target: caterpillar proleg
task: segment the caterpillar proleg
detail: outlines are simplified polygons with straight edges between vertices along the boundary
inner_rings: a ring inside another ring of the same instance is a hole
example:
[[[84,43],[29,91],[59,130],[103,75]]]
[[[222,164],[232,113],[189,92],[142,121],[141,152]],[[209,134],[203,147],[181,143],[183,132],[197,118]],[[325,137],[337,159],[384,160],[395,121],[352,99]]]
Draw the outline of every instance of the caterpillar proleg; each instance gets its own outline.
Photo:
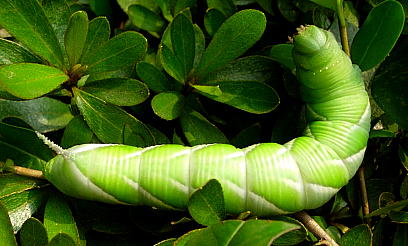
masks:
[[[222,184],[227,213],[239,213],[248,210],[257,215],[287,214],[306,209],[316,208],[324,204],[343,186],[352,178],[362,161],[367,143],[370,127],[370,107],[368,97],[358,68],[353,66],[349,58],[341,49],[332,34],[314,26],[302,27],[295,36],[293,56],[304,102],[306,103],[308,124],[303,135],[282,145],[274,143],[262,143],[240,149],[224,144],[212,144],[189,147],[171,144],[140,148],[123,145],[91,144],[80,145],[64,150],[57,148],[58,155],[47,163],[44,172],[46,178],[65,194],[79,198],[111,203],[139,205],[146,205],[167,209],[185,209],[191,193],[211,179],[216,179]]]

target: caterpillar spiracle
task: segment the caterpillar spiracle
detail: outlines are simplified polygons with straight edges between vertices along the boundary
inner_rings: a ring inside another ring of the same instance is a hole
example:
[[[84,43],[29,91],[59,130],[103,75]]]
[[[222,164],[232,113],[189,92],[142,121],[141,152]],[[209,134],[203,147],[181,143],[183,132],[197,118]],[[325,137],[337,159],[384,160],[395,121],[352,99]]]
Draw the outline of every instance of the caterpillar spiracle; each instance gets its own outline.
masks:
[[[294,47],[293,56],[303,99],[306,105],[308,123],[303,135],[281,145],[274,143],[265,143],[257,144],[241,149],[225,144],[211,144],[189,147],[172,144],[161,145],[144,148],[122,145],[96,144],[84,144],[63,150],[40,135],[39,136],[59,154],[47,163],[44,172],[45,177],[62,192],[73,197],[110,203],[144,205],[167,209],[185,209],[191,193],[211,179],[217,179],[223,187],[226,209],[230,213],[238,213],[248,211],[261,216],[291,213],[302,210],[316,208],[324,204],[343,186],[351,179],[362,162],[369,134],[371,113],[368,96],[361,78],[360,70],[352,64],[349,58],[341,49],[331,33],[314,26],[308,26],[300,29],[294,37]]]

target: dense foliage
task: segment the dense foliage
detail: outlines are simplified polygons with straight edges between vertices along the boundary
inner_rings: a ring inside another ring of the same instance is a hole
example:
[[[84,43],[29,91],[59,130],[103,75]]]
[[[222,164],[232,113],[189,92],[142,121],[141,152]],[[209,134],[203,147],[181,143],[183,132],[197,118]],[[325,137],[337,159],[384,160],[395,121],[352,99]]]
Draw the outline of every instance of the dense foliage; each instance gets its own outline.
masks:
[[[405,14],[408,9],[408,2],[404,0],[329,1],[325,0],[116,0],[0,0],[0,172],[0,244],[8,245],[116,245],[313,245],[320,241],[294,216],[258,218],[248,213],[237,215],[226,214],[220,184],[214,179],[191,196],[187,211],[163,211],[148,207],[115,206],[75,199],[63,195],[44,180],[15,175],[15,165],[40,170],[55,154],[37,138],[33,130],[43,133],[64,148],[84,143],[116,143],[144,147],[158,144],[175,143],[191,146],[208,143],[229,143],[237,147],[270,141],[283,143],[300,134],[305,126],[304,111],[296,80],[290,38],[300,25],[312,24],[331,31],[363,72],[364,79],[372,100],[372,130],[363,166],[349,184],[324,206],[308,212],[339,245],[408,245],[408,239],[408,113],[407,58],[408,46]]]

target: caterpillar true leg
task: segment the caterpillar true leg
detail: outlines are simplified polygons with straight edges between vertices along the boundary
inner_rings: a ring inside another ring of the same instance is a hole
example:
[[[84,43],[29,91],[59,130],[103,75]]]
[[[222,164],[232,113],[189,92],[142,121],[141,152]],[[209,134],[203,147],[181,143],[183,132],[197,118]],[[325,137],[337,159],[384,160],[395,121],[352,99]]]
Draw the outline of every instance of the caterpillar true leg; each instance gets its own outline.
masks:
[[[350,60],[341,49],[331,33],[310,25],[300,30],[294,38],[294,58],[297,68],[297,76],[301,85],[302,95],[308,109],[308,124],[304,135],[282,145],[271,143],[256,144],[240,150],[230,145],[214,144],[189,147],[177,145],[165,145],[142,148],[120,145],[103,145],[89,144],[81,145],[65,150],[58,150],[59,155],[47,163],[44,174],[48,180],[64,193],[80,198],[112,203],[141,204],[170,209],[185,209],[191,191],[213,178],[219,180],[223,187],[227,211],[233,214],[248,210],[258,215],[282,214],[318,207],[328,201],[355,173],[362,161],[367,142],[370,126],[370,107],[359,69],[353,66]]]

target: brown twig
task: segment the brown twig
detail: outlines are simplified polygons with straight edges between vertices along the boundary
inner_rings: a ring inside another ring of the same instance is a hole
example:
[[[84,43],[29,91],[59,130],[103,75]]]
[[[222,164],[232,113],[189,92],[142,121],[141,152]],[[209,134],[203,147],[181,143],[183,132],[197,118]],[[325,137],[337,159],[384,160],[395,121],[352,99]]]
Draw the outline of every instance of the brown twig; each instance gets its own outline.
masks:
[[[370,213],[369,206],[367,191],[366,186],[364,170],[364,167],[360,167],[358,171],[359,180],[361,193],[361,197],[363,206],[363,215],[365,216],[369,214]],[[367,220],[366,222],[368,222]]]
[[[11,166],[6,169],[7,171],[23,176],[25,176],[40,179],[45,179],[44,175],[43,177],[43,172],[38,170],[27,168],[19,166]]]
[[[297,219],[305,225],[305,227],[317,237],[321,239],[321,243],[325,243],[326,245],[333,246],[339,246],[327,233],[315,220],[304,211],[302,211],[295,214],[294,215]]]

